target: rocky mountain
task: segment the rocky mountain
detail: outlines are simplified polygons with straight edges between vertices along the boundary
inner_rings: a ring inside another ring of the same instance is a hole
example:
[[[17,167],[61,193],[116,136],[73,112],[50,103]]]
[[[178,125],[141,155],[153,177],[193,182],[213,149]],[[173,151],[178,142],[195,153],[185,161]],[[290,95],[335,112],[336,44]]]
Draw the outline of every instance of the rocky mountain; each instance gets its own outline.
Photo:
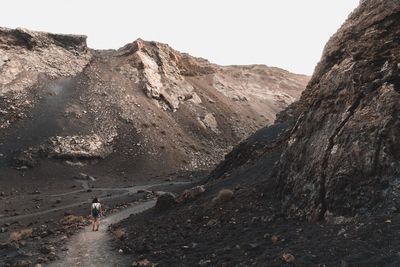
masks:
[[[261,65],[241,66],[219,66],[177,51],[165,44],[144,41],[139,39],[117,50],[97,51],[86,47],[86,36],[64,35],[30,31],[25,29],[13,29],[0,28],[0,131],[1,141],[0,148],[3,171],[9,173],[3,168],[10,165],[19,169],[36,168],[38,175],[51,173],[58,175],[57,168],[62,168],[64,173],[70,168],[105,176],[150,175],[188,170],[202,170],[213,166],[232,146],[262,126],[271,124],[278,112],[298,98],[309,79],[307,76],[293,74],[281,69]]]
[[[204,193],[197,194],[195,188],[177,198],[175,203],[170,204],[170,211],[163,213],[154,211],[125,221],[113,228],[127,233],[120,243],[136,257],[144,257],[156,263],[171,265],[250,266],[398,266],[400,262],[395,248],[399,245],[398,229],[399,225],[400,129],[399,105],[400,101],[400,3],[394,0],[364,0],[327,44],[321,60],[300,100],[294,103],[278,115],[275,123],[258,131],[233,149],[208,177],[203,181]],[[143,246],[151,249],[142,251]]]

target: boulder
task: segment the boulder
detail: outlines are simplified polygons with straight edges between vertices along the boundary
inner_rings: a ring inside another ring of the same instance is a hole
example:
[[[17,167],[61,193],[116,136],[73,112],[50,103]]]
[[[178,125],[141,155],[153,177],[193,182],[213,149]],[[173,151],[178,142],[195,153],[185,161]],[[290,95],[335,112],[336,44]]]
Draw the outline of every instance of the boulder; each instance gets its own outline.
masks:
[[[174,195],[170,194],[169,192],[158,197],[155,207],[155,210],[158,212],[162,212],[170,209],[176,206],[177,203],[175,199]]]

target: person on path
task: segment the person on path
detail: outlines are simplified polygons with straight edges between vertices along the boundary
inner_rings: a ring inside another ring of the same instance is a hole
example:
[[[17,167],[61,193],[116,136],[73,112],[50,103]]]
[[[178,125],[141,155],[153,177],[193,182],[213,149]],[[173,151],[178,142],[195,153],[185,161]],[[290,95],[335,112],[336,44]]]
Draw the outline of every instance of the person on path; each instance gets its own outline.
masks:
[[[92,230],[93,231],[97,231],[99,230],[100,222],[100,215],[102,215],[103,211],[102,212],[102,207],[97,197],[95,197],[92,202],[91,209],[91,215],[93,219]]]

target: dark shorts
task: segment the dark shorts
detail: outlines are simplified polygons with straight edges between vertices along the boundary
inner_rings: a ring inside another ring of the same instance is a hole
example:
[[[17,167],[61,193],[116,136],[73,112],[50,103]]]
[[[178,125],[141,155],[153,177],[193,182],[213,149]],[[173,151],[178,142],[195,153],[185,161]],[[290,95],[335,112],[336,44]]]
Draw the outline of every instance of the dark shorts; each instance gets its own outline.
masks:
[[[98,219],[99,217],[99,215],[96,215],[96,216],[92,214],[92,216],[94,219]]]

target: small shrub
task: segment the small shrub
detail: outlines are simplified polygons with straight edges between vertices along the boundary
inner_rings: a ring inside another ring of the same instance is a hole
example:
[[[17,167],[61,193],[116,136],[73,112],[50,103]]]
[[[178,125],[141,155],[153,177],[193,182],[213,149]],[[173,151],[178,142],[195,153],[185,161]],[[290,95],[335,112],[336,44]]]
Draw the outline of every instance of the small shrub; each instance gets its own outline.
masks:
[[[12,232],[10,235],[10,240],[13,241],[17,242],[24,239],[31,237],[33,232],[32,228],[26,228],[28,229],[23,229],[16,231]]]

